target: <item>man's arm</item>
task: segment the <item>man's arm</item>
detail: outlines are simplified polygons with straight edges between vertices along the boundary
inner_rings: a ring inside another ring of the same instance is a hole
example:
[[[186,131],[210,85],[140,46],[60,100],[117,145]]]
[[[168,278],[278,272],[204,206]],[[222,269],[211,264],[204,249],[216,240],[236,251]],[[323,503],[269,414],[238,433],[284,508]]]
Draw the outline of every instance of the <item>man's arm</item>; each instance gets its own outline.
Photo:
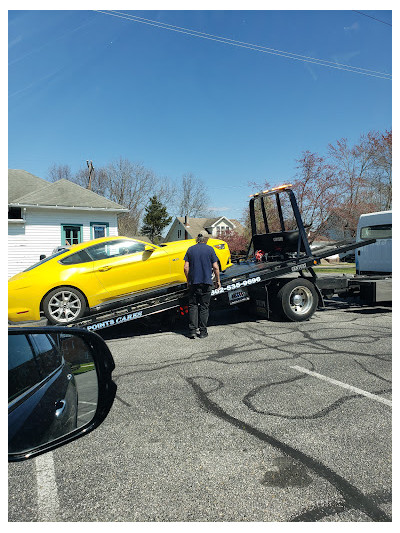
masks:
[[[184,273],[186,277],[187,283],[188,285],[189,283],[189,262],[187,261],[185,261],[184,266]]]
[[[219,269],[218,262],[214,262],[212,265],[213,271],[215,275],[215,284],[217,288],[219,288],[221,287],[220,278],[220,273]]]

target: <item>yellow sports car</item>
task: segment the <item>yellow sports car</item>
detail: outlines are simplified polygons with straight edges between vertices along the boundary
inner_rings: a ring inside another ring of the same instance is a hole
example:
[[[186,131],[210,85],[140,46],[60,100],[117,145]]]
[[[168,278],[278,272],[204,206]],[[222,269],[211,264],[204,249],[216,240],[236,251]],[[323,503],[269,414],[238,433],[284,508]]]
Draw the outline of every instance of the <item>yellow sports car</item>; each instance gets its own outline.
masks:
[[[9,300],[8,317],[10,322],[41,320],[41,311],[52,324],[65,325],[81,317],[93,307],[100,310],[113,304],[118,305],[118,301],[130,295],[157,288],[185,283],[186,279],[183,270],[185,253],[189,247],[195,244],[195,240],[186,240],[166,243],[159,246],[123,237],[105,237],[76,245],[68,250],[61,250],[9,279]],[[232,265],[229,248],[224,241],[210,238],[207,244],[214,248],[222,271]]]

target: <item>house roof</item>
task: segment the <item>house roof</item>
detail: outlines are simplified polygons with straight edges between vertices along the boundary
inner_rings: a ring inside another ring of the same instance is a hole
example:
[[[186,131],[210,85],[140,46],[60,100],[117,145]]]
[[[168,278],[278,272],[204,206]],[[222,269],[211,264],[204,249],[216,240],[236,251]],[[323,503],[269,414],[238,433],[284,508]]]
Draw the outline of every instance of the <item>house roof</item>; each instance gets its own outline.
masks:
[[[188,226],[184,227],[190,237],[195,238],[207,228],[211,228],[214,224],[224,218],[229,221],[232,222],[236,229],[240,232],[243,230],[243,226],[235,219],[229,219],[223,215],[219,217],[211,218],[194,218],[188,217],[187,220]],[[177,217],[176,219],[183,225],[185,225],[185,217]]]
[[[71,207],[98,209],[106,209],[115,211],[126,212],[129,210],[124,207],[74,183],[68,180],[62,179],[52,183],[37,177],[23,170],[15,170],[9,169],[9,204],[44,206]]]
[[[205,223],[208,219],[204,218],[192,218],[188,217],[187,220],[188,226],[185,226],[185,229],[190,237],[195,238],[199,233],[203,232],[206,226]],[[184,225],[185,223],[185,217],[177,217],[177,219],[180,223]]]
[[[24,170],[8,169],[8,202],[13,203],[17,199],[22,196],[37,190],[46,186],[50,183]]]

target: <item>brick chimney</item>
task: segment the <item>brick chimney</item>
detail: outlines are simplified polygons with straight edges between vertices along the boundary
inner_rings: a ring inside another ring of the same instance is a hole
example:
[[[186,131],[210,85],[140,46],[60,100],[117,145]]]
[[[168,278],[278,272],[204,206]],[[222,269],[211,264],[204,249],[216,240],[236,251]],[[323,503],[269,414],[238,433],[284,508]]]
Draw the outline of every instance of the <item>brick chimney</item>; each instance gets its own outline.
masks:
[[[184,224],[185,228],[185,240],[187,240],[189,236],[188,235],[187,229],[186,228],[190,227],[188,223],[188,217],[189,216],[185,215],[185,220]]]

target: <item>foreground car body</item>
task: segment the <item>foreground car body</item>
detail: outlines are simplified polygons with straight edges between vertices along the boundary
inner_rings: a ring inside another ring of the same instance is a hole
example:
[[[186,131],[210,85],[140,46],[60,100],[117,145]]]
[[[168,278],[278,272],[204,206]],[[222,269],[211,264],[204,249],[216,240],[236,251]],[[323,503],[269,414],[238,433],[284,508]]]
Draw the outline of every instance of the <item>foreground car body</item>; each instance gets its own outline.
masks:
[[[189,246],[195,244],[195,240],[176,241],[158,246],[123,237],[105,237],[76,245],[69,250],[62,250],[9,279],[9,302],[8,317],[11,322],[39,320],[43,311],[48,320],[54,324],[66,324],[82,316],[90,308],[136,293],[164,286],[185,283],[186,279],[183,270],[184,256]],[[208,244],[214,248],[222,271],[231,265],[230,251],[227,244],[217,239],[209,239]]]
[[[78,400],[76,383],[69,364],[65,361],[50,334],[28,334],[10,335],[9,340],[9,402],[8,406],[9,432],[9,452],[18,452],[25,448],[29,449],[55,439],[60,435],[70,432],[77,428]]]
[[[115,366],[111,353],[103,339],[94,333],[78,328],[30,326],[32,327],[10,327],[8,334],[8,461],[22,461],[57,448],[88,434],[99,426],[109,413],[115,397],[116,385],[112,380],[112,372]]]

